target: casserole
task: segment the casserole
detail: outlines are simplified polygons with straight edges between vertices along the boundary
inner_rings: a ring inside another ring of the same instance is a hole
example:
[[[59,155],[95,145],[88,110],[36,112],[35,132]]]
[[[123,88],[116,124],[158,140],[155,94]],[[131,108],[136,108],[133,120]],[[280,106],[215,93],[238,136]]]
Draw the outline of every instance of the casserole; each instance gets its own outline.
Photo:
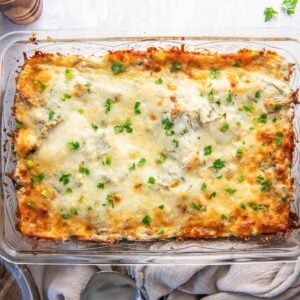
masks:
[[[8,133],[15,125],[8,117],[11,113],[15,91],[15,70],[24,63],[20,54],[25,49],[27,57],[32,56],[36,50],[55,53],[89,55],[94,54],[100,55],[105,53],[109,50],[118,50],[132,48],[136,50],[144,50],[150,46],[164,47],[181,46],[183,40],[179,38],[156,38],[151,39],[131,38],[95,38],[91,32],[85,38],[71,39],[67,33],[53,32],[53,39],[57,34],[57,39],[47,40],[47,33],[40,33],[30,42],[28,33],[10,35],[5,38],[8,42],[7,48],[2,55],[2,72],[6,72],[1,86],[3,92],[2,103],[3,107],[2,124],[2,188],[3,206],[1,211],[4,221],[1,225],[1,248],[2,254],[8,259],[16,261],[56,263],[54,262],[79,263],[188,263],[220,263],[230,261],[272,259],[293,260],[298,254],[298,231],[294,230],[288,237],[283,238],[267,236],[263,239],[251,239],[247,241],[234,239],[187,241],[167,241],[138,243],[122,242],[112,245],[89,242],[69,241],[62,243],[41,240],[37,242],[36,249],[32,250],[32,240],[22,237],[14,228],[16,221],[14,215],[17,208],[17,204],[11,179],[8,175],[15,167],[14,163],[9,159],[12,155],[12,141]],[[222,53],[235,52],[242,48],[248,48],[260,50],[265,49],[275,51],[289,62],[297,65],[290,82],[290,88],[295,91],[299,85],[298,79],[299,73],[296,57],[297,57],[298,41],[287,38],[278,39],[268,38],[226,38],[207,37],[197,38],[185,38],[184,43],[189,50],[200,50],[206,49]],[[295,174],[298,157],[295,153],[292,172],[295,182],[298,182]],[[297,200],[291,204],[293,212],[297,212]],[[297,107],[295,107],[294,125],[296,125],[298,113]],[[295,132],[296,142],[298,133],[296,128]],[[34,257],[33,253],[40,254]]]

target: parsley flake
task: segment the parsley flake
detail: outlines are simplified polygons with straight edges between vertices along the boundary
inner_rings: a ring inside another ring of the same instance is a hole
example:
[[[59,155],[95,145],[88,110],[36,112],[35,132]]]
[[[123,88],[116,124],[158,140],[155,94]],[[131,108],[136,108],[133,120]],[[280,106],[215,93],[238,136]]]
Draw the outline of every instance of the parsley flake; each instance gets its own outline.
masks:
[[[135,102],[134,106],[134,110],[135,114],[141,114],[141,112],[140,108],[141,102]]]
[[[33,82],[34,84],[39,85],[39,87],[43,92],[47,87],[47,85],[40,80],[39,79],[35,79]]]
[[[108,154],[104,156],[102,160],[102,164],[105,165],[111,165],[112,161],[112,159],[111,155]]]
[[[70,141],[72,142],[68,142],[67,144],[70,149],[74,150],[78,150],[80,147],[80,143],[77,141]]]
[[[65,100],[71,99],[71,95],[65,93],[61,95],[61,100],[63,101],[67,101]]]
[[[215,68],[211,68],[213,69],[210,69],[210,78],[213,79],[217,79],[215,78],[219,77],[220,73],[220,70]]]
[[[33,184],[37,184],[42,182],[45,177],[44,173],[38,173],[37,175],[31,178],[31,183]]]
[[[149,177],[148,179],[148,183],[151,184],[155,184],[155,180],[156,181],[154,177]]]
[[[146,159],[142,157],[143,158],[140,158],[139,162],[138,160],[138,165],[141,166],[145,165],[146,161]]]
[[[266,7],[264,11],[265,19],[264,18],[265,22],[271,21],[270,20],[277,14],[279,13],[272,7]]]
[[[150,216],[146,215],[145,215],[142,220],[143,223],[148,226],[151,226],[151,222],[152,220]]]
[[[111,67],[111,69],[114,75],[115,73],[115,75],[118,74],[125,72],[125,68],[126,69],[123,63],[121,62],[114,62]]]
[[[228,123],[226,122],[224,123],[221,125],[220,125],[218,129],[220,130],[218,131],[224,132],[228,131],[228,130],[230,127]]]
[[[191,204],[193,208],[200,211],[203,210],[203,206],[195,202],[192,202]]]
[[[212,152],[212,146],[210,145],[205,147],[204,146],[203,153],[204,151],[204,156],[210,155]]]
[[[218,159],[213,162],[213,167],[217,169],[221,169],[221,168],[225,167],[225,165],[224,161],[220,160],[222,159]]]
[[[178,71],[182,69],[182,64],[178,62],[176,62],[172,64],[170,68],[170,71],[173,73]]]
[[[63,183],[63,185],[67,185],[69,183],[71,175],[71,173],[62,173],[59,179],[60,180],[58,181]]]
[[[285,12],[289,15],[291,15],[295,13],[295,9],[297,5],[298,1],[299,0],[283,0],[282,4]]]
[[[114,197],[113,196],[109,194],[108,196],[107,194],[106,201],[108,204],[109,205],[113,208],[114,208],[115,202],[114,201]]]
[[[51,121],[55,119],[55,114],[54,110],[50,110],[48,115],[48,119]]]
[[[79,166],[78,171],[81,173],[87,175],[85,176],[89,176],[90,175],[90,171],[87,167],[83,166]]]
[[[204,181],[201,186],[201,191],[204,191],[207,187],[207,185]]]
[[[104,189],[105,185],[104,182],[100,182],[97,184],[97,188],[100,189]]]
[[[113,100],[109,98],[107,100],[106,98],[105,105],[105,113],[107,113],[111,111],[111,107],[113,102]]]
[[[236,151],[236,157],[241,157],[243,154],[244,149],[242,148],[238,148]]]
[[[162,78],[159,78],[155,80],[155,83],[159,85],[163,83],[163,82]]]
[[[237,191],[236,189],[228,188],[224,190],[229,194],[232,195]]]
[[[65,71],[65,77],[70,80],[71,78],[72,80],[74,76],[73,71],[72,69],[67,68]]]
[[[96,132],[97,131],[99,127],[97,127],[99,126],[93,123],[91,123],[92,130],[93,128]]]

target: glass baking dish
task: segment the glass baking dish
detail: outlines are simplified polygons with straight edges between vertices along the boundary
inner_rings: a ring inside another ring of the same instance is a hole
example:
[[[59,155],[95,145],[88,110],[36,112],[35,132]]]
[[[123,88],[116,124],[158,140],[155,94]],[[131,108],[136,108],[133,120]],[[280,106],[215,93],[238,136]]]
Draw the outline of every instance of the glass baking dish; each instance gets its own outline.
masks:
[[[295,261],[300,254],[300,229],[295,228],[287,235],[266,236],[262,238],[252,238],[247,240],[231,239],[194,240],[178,241],[173,240],[146,242],[120,242],[111,245],[97,242],[84,242],[73,240],[62,242],[58,242],[42,240],[36,241],[22,236],[15,228],[17,204],[11,174],[14,167],[14,160],[11,134],[15,122],[12,116],[12,109],[15,92],[15,78],[20,67],[24,62],[24,54],[29,58],[35,51],[56,52],[100,56],[109,50],[126,49],[145,49],[149,47],[168,47],[185,45],[187,50],[205,50],[224,52],[234,52],[241,48],[264,49],[271,49],[283,56],[291,63],[295,65],[295,70],[291,79],[291,88],[296,91],[300,86],[300,42],[297,35],[300,30],[294,29],[267,30],[263,29],[239,29],[206,30],[201,32],[193,30],[187,31],[183,36],[171,37],[170,32],[164,31],[169,36],[163,37],[154,36],[135,37],[124,29],[118,35],[107,32],[100,34],[98,30],[55,31],[46,31],[33,33],[27,32],[14,32],[6,35],[0,39],[0,65],[1,79],[0,83],[1,137],[1,188],[0,211],[1,216],[0,227],[0,255],[6,259],[15,263],[68,264],[206,264],[225,264],[239,262],[268,261]],[[300,111],[297,104],[294,108],[295,147],[292,174],[294,179],[295,197],[291,209],[296,217],[300,214],[299,185],[300,181],[299,170],[299,146],[298,142],[300,118]]]

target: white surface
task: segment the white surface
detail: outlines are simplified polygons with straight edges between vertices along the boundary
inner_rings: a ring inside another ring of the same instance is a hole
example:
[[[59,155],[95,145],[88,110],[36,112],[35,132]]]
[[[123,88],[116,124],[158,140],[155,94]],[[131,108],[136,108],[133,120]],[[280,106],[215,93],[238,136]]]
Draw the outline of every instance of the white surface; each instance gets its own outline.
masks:
[[[109,28],[116,29],[125,27],[134,30],[138,28],[154,34],[159,34],[162,28],[173,29],[176,35],[176,29],[189,28],[234,27],[276,27],[274,28],[300,26],[300,3],[295,15],[289,16],[282,12],[280,6],[281,0],[165,0],[65,0],[61,1],[53,0],[44,0],[44,11],[40,19],[34,23],[26,26],[22,26],[11,23],[0,14],[0,35],[6,32],[18,30],[56,29],[71,28],[99,28],[99,30]],[[263,11],[266,6],[273,6],[279,13],[276,18],[265,24]]]

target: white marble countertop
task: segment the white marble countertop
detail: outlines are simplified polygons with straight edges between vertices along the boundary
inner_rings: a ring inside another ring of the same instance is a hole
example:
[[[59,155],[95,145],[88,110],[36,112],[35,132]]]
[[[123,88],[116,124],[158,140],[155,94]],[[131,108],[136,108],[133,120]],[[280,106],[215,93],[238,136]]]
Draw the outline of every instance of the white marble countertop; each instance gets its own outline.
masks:
[[[222,27],[257,27],[272,28],[293,27],[300,26],[300,6],[296,11],[295,15],[289,16],[282,12],[280,6],[281,0],[178,0],[66,0],[62,1],[52,0],[44,0],[44,10],[42,15],[39,20],[30,25],[24,26],[14,24],[9,21],[0,14],[0,35],[10,31],[27,30],[58,29],[97,28],[101,31],[111,27],[114,31],[126,27],[133,31],[137,30],[153,34],[161,34],[167,28],[176,34],[176,31],[185,28],[192,28],[196,30],[201,28]],[[280,12],[272,21],[265,23],[264,20],[263,11],[266,6],[272,6]]]

